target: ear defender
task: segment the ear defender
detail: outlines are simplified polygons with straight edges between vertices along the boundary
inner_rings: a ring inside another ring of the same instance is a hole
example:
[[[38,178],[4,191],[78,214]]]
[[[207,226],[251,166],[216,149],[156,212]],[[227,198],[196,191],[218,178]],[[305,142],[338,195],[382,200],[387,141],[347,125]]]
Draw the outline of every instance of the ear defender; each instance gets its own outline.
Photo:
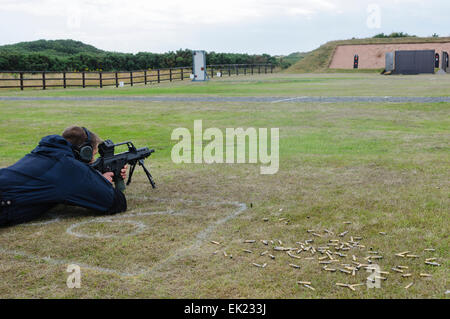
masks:
[[[93,150],[90,132],[84,127],[82,127],[87,137],[87,140],[80,146],[75,148],[74,151],[76,158],[83,162],[88,163],[90,163],[92,159],[93,155]]]

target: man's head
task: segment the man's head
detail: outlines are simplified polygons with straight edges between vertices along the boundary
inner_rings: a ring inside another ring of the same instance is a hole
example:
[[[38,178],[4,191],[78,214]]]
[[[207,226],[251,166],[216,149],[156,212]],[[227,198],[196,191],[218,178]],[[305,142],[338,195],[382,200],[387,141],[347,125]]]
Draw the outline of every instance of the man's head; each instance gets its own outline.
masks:
[[[92,157],[89,162],[93,162],[94,161],[94,157],[98,150],[98,145],[103,142],[96,134],[82,127],[78,126],[70,126],[65,129],[62,134],[62,137],[72,144],[74,151],[74,153],[77,158],[82,160],[80,157],[80,151],[91,148],[92,152]],[[86,158],[85,162],[88,162]]]

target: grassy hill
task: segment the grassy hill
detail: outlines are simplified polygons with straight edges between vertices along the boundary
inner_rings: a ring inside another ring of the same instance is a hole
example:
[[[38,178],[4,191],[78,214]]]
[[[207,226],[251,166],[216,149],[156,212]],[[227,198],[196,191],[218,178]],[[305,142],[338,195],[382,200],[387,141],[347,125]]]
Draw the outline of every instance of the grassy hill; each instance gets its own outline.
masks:
[[[91,45],[86,44],[82,42],[68,39],[70,40],[41,40],[26,42],[22,42],[14,44],[0,46],[0,53],[6,51],[10,52],[25,53],[38,53],[43,54],[60,56],[73,55],[82,53],[95,54],[101,54],[107,52],[102,50],[98,49]]]
[[[373,38],[357,39],[333,41],[328,42],[316,49],[310,52],[302,59],[287,69],[285,72],[290,73],[328,72],[333,71],[328,68],[335,50],[338,45],[353,44],[380,44],[403,43],[417,43],[440,42],[450,42],[450,37],[442,37],[438,38],[432,37],[427,38],[411,37],[403,37],[399,38]],[[363,72],[368,70],[358,70],[358,72]]]

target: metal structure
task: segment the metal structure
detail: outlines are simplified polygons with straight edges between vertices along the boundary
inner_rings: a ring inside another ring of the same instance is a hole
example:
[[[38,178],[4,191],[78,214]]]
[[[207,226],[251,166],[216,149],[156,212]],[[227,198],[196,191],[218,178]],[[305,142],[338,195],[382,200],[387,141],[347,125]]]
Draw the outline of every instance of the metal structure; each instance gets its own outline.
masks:
[[[449,63],[449,54],[447,52],[443,51],[442,53],[442,57],[441,61],[442,64],[441,69],[446,72],[450,72]]]
[[[192,81],[206,81],[208,78],[206,68],[206,52],[201,50],[196,50],[198,51],[193,51],[193,68],[192,66],[193,74]]]
[[[395,56],[394,52],[387,52],[385,55],[385,72],[391,72],[395,70],[394,60]]]
[[[403,50],[401,51],[395,51],[394,64],[394,74],[414,74],[429,73],[433,74],[435,70],[435,50]]]

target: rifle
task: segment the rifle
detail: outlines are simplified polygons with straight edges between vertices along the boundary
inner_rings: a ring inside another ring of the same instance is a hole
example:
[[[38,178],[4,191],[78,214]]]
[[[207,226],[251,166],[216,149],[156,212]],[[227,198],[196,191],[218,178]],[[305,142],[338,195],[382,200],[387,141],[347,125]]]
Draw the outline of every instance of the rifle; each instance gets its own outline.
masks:
[[[129,176],[126,185],[130,184],[133,173],[136,166],[138,163],[142,167],[148,178],[152,187],[155,188],[156,186],[152,176],[145,166],[144,163],[144,159],[150,156],[154,151],[154,149],[150,149],[146,147],[137,149],[131,141],[114,144],[111,140],[106,140],[99,145],[99,149],[100,157],[90,166],[93,168],[101,172],[102,174],[108,172],[113,172],[114,174],[113,178],[116,188],[123,192],[125,188],[124,180],[121,176],[121,169],[128,163],[130,166]],[[128,147],[128,151],[114,155],[114,150],[116,146],[125,145],[125,143]]]

